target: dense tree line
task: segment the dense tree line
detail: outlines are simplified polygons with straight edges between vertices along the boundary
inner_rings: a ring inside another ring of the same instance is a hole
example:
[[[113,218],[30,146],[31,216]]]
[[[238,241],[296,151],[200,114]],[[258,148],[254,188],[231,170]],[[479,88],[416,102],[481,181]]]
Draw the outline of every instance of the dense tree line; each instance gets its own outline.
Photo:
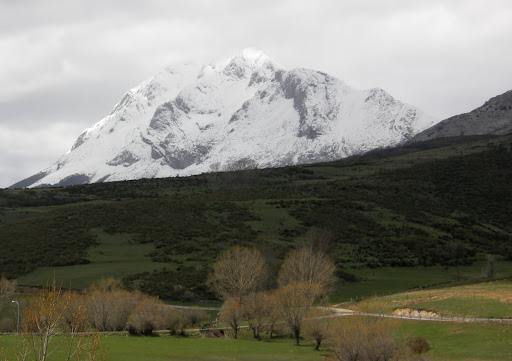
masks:
[[[169,330],[172,335],[183,333],[185,328],[208,319],[209,315],[203,311],[194,309],[186,310],[172,308],[165,304],[158,298],[136,291],[125,290],[121,281],[109,278],[100,280],[84,292],[65,291],[55,286],[48,286],[28,300],[24,298],[19,299],[21,314],[21,327],[32,329],[31,322],[35,322],[33,312],[39,316],[47,311],[53,314],[48,316],[54,317],[56,324],[51,327],[60,329],[79,321],[81,331],[128,331],[132,334],[150,335],[156,330]],[[7,298],[10,305],[14,292],[14,287],[12,283],[2,278],[0,282],[0,306]],[[0,331],[15,331],[16,322],[12,322],[15,314],[9,312],[9,316],[4,316],[0,322],[5,328]],[[31,311],[31,306],[38,308]],[[81,320],[75,320],[79,316]],[[7,323],[7,319],[12,321]]]

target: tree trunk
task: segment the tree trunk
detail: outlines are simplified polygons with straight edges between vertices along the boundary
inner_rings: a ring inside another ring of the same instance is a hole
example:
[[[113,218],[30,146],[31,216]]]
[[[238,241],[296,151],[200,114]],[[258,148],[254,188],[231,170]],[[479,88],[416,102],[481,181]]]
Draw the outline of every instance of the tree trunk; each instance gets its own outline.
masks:
[[[318,351],[321,343],[321,340],[318,340],[317,338],[316,343],[316,348],[315,346],[314,350]]]

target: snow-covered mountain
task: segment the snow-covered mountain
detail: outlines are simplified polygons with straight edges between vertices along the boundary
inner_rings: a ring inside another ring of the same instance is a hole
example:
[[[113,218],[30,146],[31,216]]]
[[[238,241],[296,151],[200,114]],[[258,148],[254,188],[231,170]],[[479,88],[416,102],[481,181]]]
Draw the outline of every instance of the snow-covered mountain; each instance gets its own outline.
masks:
[[[436,120],[413,107],[399,101],[381,89],[355,90],[337,78],[321,72],[305,69],[286,70],[260,51],[245,50],[236,55],[204,66],[193,64],[172,66],[127,92],[110,114],[80,135],[71,150],[46,170],[14,185],[18,187],[78,184],[132,179],[192,175],[228,166],[242,158],[251,158],[260,168],[333,160],[381,147],[398,144],[434,124]]]

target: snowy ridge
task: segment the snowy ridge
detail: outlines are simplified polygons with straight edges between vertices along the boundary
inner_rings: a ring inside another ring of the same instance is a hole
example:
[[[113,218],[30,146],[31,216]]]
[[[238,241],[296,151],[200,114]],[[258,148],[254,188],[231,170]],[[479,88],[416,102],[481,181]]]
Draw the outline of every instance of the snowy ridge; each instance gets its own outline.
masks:
[[[396,145],[434,124],[436,120],[413,107],[400,102],[381,89],[355,90],[340,80],[324,73],[306,69],[295,69],[287,71],[263,53],[255,50],[245,50],[238,54],[206,65],[186,64],[169,67],[126,93],[110,114],[80,135],[70,151],[49,168],[43,171],[30,186],[67,185],[132,179],[191,175],[210,171],[212,164],[226,165],[245,157],[251,158],[261,167],[273,167],[338,159],[380,147]]]

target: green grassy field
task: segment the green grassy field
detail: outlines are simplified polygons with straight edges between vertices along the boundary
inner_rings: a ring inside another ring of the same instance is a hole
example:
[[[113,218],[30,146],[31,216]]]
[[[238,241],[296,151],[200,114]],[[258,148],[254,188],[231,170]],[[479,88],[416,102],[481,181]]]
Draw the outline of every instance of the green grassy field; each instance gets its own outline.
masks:
[[[224,361],[287,361],[291,360],[298,361],[322,361],[322,352],[316,352],[311,345],[295,347],[291,339],[268,342],[262,341],[201,338],[197,337],[191,338],[157,337],[133,337],[111,336],[101,338],[101,349],[108,352],[107,361],[152,361],[156,360],[189,361],[213,360]],[[15,336],[0,336],[0,347],[4,349],[8,355],[13,346],[15,340]],[[59,361],[64,359],[62,353],[56,353],[52,360]]]
[[[423,288],[448,287],[459,282],[482,282],[482,270],[485,266],[485,260],[480,260],[469,266],[447,267],[436,266],[430,267],[405,267],[389,268],[391,267],[372,269],[367,268],[357,269],[348,269],[348,271],[353,273],[359,277],[360,282],[343,282],[337,285],[336,290],[331,294],[330,298],[332,303],[354,301],[360,299],[376,296],[381,296],[414,289]],[[497,264],[496,278],[512,278],[512,262],[500,258]]]
[[[167,267],[171,269],[175,267],[175,264],[169,263],[161,263],[153,262],[148,254],[155,248],[152,244],[143,244],[134,242],[131,235],[127,234],[118,234],[110,235],[100,229],[92,229],[91,233],[96,236],[99,244],[90,248],[89,247],[87,259],[91,262],[87,264],[57,267],[42,267],[33,272],[16,279],[19,284],[31,286],[37,286],[44,285],[53,280],[54,276],[58,284],[62,284],[65,288],[69,287],[81,289],[89,287],[93,283],[103,278],[107,278],[111,277],[119,279],[134,273],[149,272]]]
[[[451,317],[503,318],[512,318],[512,281],[506,280],[496,281],[462,286],[433,289],[402,293],[388,296],[370,298],[357,303],[351,306],[359,310],[375,312],[392,313],[394,310],[403,308],[420,309],[435,312],[442,316]]]
[[[461,360],[468,361],[484,361],[498,360],[503,361],[512,359],[512,325],[480,324],[468,324],[435,322],[417,321],[401,321],[399,328],[403,335],[410,336],[420,336],[425,338],[432,348],[424,355],[428,360],[451,361]]]
[[[205,360],[276,361],[285,360],[308,361],[323,360],[322,355],[331,353],[325,345],[320,352],[314,351],[311,343],[305,343],[300,347],[293,346],[293,340],[289,338],[276,338],[271,341],[264,338],[263,341],[223,339],[217,339],[194,337],[177,338],[168,336],[157,337],[104,336],[101,340],[101,350],[108,351],[107,361],[133,361],[169,360],[178,361]],[[419,336],[424,337],[430,345],[430,350],[424,355],[428,360],[441,361],[504,361],[512,359],[512,325],[447,323],[403,320],[396,323],[397,330],[402,339]],[[15,336],[0,336],[0,348],[12,359],[12,350],[15,340]],[[62,361],[62,353],[57,352],[51,360]],[[54,342],[59,342],[58,337]]]

